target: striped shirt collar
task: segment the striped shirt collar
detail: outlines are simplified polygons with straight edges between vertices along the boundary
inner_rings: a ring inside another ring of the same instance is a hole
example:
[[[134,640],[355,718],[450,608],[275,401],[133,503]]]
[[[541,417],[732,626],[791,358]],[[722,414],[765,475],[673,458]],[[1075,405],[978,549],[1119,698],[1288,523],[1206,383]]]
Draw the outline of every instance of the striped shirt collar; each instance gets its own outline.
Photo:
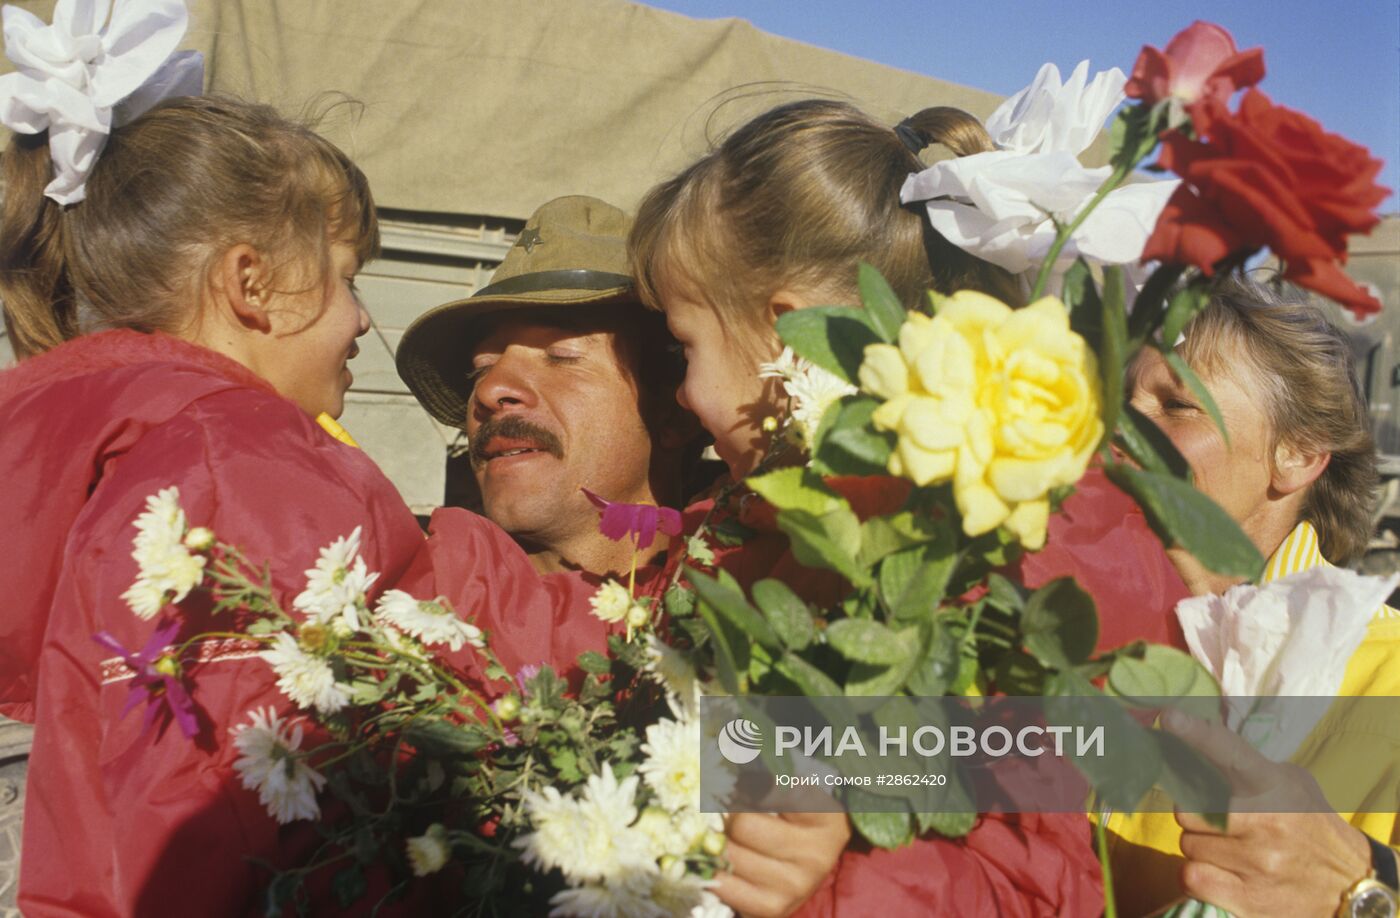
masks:
[[[1266,584],[1283,577],[1329,563],[1323,556],[1320,550],[1317,532],[1310,522],[1301,521],[1293,529],[1269,558],[1259,582]]]
[[[1308,521],[1300,521],[1270,557],[1260,578],[1260,584],[1266,584],[1283,577],[1319,566],[1330,564],[1321,553],[1318,535],[1314,527]],[[1374,619],[1400,619],[1400,611],[1383,604],[1376,612]]]

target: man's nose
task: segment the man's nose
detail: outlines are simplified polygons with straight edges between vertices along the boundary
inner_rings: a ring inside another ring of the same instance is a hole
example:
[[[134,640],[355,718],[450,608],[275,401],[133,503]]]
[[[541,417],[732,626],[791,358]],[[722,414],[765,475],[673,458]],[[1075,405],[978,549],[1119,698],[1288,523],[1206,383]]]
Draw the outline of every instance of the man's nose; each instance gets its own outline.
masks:
[[[530,408],[537,404],[538,394],[526,362],[510,355],[504,355],[479,377],[473,391],[474,411],[489,416],[516,408]]]
[[[686,395],[686,390],[684,384],[676,389],[676,399],[681,408],[693,414],[693,410]]]

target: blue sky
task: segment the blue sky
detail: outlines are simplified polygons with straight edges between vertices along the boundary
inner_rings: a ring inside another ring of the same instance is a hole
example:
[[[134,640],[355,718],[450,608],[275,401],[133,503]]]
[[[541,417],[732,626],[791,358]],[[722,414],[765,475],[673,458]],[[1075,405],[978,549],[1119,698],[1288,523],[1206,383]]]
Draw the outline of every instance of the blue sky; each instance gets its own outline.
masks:
[[[643,0],[646,4],[698,18],[742,18],[771,33],[993,92],[1009,94],[1027,85],[1042,62],[1054,61],[1065,74],[1081,59],[1090,58],[1093,71],[1116,66],[1128,73],[1143,43],[1163,47],[1175,33],[1197,18],[1216,22],[1230,31],[1241,48],[1263,46],[1267,75],[1260,87],[1276,102],[1306,112],[1328,129],[1363,144],[1386,163],[1380,182],[1392,189],[1400,188],[1400,4],[1393,0],[1175,0],[1169,3],[1074,0],[687,0]],[[1400,212],[1400,199],[1392,195],[1381,209]]]

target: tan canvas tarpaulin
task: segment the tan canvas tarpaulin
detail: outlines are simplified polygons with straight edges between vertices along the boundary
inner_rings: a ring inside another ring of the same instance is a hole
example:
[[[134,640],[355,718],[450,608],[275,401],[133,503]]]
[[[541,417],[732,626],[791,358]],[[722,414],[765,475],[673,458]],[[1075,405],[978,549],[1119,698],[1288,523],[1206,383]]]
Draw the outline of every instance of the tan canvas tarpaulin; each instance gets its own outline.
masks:
[[[211,89],[229,91],[295,111],[326,90],[342,91],[367,106],[357,124],[335,113],[322,127],[366,169],[381,205],[412,210],[524,218],[543,200],[565,193],[591,193],[630,208],[649,185],[673,173],[707,148],[710,136],[781,101],[813,94],[845,96],[890,123],[929,105],[955,105],[985,118],[999,97],[776,37],[737,20],[704,21],[617,0],[191,0],[192,25],[185,45],[205,52]],[[942,37],[932,15],[927,26],[890,22],[890,29],[928,28],[931,59]],[[48,20],[53,2],[18,3]]]

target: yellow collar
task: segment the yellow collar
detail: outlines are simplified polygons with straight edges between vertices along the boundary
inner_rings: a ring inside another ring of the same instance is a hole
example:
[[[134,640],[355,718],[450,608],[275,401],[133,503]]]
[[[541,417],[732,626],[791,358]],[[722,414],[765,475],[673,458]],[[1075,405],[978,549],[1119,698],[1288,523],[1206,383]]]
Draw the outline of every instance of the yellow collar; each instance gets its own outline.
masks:
[[[1260,584],[1266,584],[1283,577],[1319,566],[1330,564],[1321,553],[1317,531],[1308,521],[1302,521],[1297,524],[1270,557],[1260,578]],[[1374,619],[1400,619],[1400,611],[1383,604],[1376,612]]]
[[[1316,530],[1308,521],[1302,521],[1297,524],[1270,557],[1259,582],[1265,584],[1289,575],[1330,563],[1322,555]]]

